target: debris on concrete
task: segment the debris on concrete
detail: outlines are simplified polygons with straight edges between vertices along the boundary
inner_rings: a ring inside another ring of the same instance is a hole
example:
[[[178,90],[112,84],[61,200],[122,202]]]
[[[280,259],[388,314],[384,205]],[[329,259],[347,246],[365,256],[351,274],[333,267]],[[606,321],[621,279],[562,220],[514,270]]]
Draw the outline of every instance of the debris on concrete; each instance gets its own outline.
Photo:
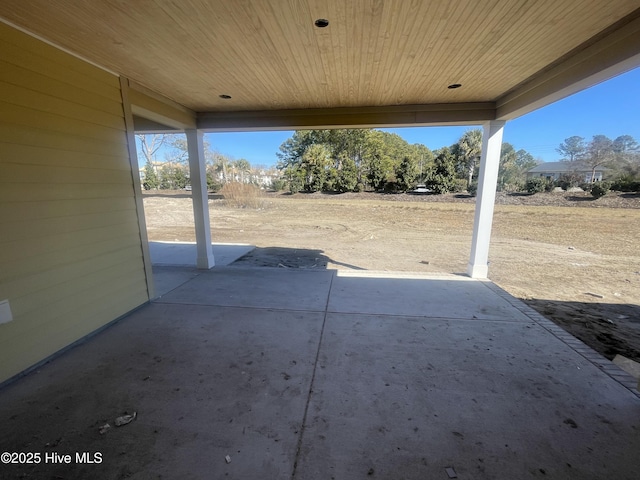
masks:
[[[374,468],[369,468],[368,472],[367,473],[368,476],[370,476],[374,475],[375,471]]]
[[[129,415],[124,415],[119,417],[115,419],[114,424],[118,427],[126,425],[130,423],[134,420],[135,420],[137,416],[137,412],[133,412],[133,414]]]
[[[228,455],[225,456],[225,461],[227,464],[231,463],[231,457]]]
[[[563,423],[568,425],[572,428],[578,428],[578,426],[576,422],[572,418],[568,418],[564,420]]]
[[[599,294],[590,292],[585,292],[585,295],[592,296],[596,298],[604,299],[604,295]]]
[[[457,475],[453,467],[446,467],[445,470],[449,478],[457,478]]]
[[[107,424],[101,426],[99,429],[99,433],[102,435],[106,433],[111,427],[109,423],[105,423]]]
[[[423,260],[419,263],[423,264],[428,265],[431,263],[429,261]]]
[[[48,448],[53,448],[57,446],[62,441],[62,437],[59,437],[59,438],[52,442],[49,442],[45,444],[45,447]]]
[[[575,247],[571,246],[570,247],[569,245],[568,250],[575,250]]]

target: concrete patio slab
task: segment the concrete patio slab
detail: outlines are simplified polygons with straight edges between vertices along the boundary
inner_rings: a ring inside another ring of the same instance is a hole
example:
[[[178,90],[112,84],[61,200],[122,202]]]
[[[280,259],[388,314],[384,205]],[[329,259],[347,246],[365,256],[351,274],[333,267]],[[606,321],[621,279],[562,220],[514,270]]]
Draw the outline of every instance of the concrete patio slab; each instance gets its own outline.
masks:
[[[460,478],[486,479],[509,478],[556,478],[563,479],[606,478],[633,478],[634,449],[640,445],[636,424],[630,417],[640,406],[619,383],[608,376],[556,338],[552,338],[536,323],[404,317],[328,314],[303,440],[296,479],[337,478],[448,478],[445,469],[451,466]],[[621,441],[612,444],[612,435]]]
[[[172,242],[150,241],[149,244],[151,260],[154,266],[195,266],[197,254],[195,242]],[[225,266],[230,264],[239,258],[245,255],[256,247],[246,244],[212,243],[212,250],[216,266]]]
[[[187,478],[191,479],[230,478],[288,478],[292,470],[316,357],[323,314],[212,307],[188,305],[152,304],[59,358],[46,367],[1,391],[0,426],[2,451],[56,452],[73,455],[76,450],[102,453],[103,463],[97,465],[62,465],[0,465],[0,478],[72,478]],[[116,417],[137,412],[136,421],[119,428],[112,422]],[[107,423],[112,426],[102,436],[98,430]],[[224,461],[228,454],[232,463]]]
[[[232,306],[298,310],[325,311],[332,279],[334,275],[333,271],[294,270],[271,268],[217,268],[210,271],[205,271],[188,283],[177,288],[162,298],[162,302],[207,305]]]
[[[175,269],[174,287],[163,296],[0,391],[0,451],[73,455],[73,463],[0,464],[0,478],[46,478],[335,479],[370,478],[420,480],[427,478],[447,480],[453,472],[459,479],[636,479],[640,434],[640,397],[624,386],[628,380],[620,369],[491,284],[466,279],[405,277],[385,278],[378,274],[343,276],[331,271],[228,267],[192,274],[195,270]],[[89,464],[75,461],[77,452],[100,453],[101,463]],[[133,423],[115,428],[114,418],[137,412]]]
[[[153,266],[153,278],[156,298],[164,295],[195,277],[199,275],[200,271],[195,266],[191,267],[179,267],[157,266]]]
[[[387,315],[412,315],[434,317],[505,320],[530,320],[515,309],[506,301],[499,299],[488,290],[484,282],[456,275],[427,275],[402,273],[338,271],[333,285],[329,308],[330,312],[353,313],[365,313]]]

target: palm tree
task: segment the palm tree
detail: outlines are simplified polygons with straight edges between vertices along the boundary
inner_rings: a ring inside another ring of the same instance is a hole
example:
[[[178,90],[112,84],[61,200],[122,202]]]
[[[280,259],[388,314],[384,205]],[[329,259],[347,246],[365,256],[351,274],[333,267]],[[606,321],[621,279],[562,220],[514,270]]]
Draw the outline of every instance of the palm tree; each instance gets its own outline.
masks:
[[[467,189],[471,186],[477,161],[481,154],[482,148],[482,131],[479,129],[474,129],[464,133],[458,142],[458,154],[460,155],[462,162],[468,170],[468,178]]]
[[[237,169],[240,174],[241,179],[241,183],[245,183],[244,180],[244,175],[245,173],[249,173],[251,169],[251,166],[248,160],[241,158],[242,159],[235,160],[233,163],[234,168]]]
[[[212,162],[213,168],[217,175],[221,178],[222,182],[226,184],[228,180],[227,170],[229,165],[229,159],[224,155],[217,152],[213,152],[212,157]]]

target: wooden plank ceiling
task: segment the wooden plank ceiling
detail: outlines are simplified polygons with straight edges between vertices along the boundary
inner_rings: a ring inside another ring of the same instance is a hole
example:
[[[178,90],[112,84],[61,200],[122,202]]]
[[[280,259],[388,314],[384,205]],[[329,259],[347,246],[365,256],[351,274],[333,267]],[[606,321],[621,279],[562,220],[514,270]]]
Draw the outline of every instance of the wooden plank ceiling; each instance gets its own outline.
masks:
[[[76,0],[3,0],[0,4],[0,16],[7,21],[128,78],[197,112],[271,111],[293,109],[332,109],[346,107],[371,107],[498,102],[560,63],[639,18],[638,0],[276,0],[135,0],[80,1]],[[314,20],[322,18],[330,22],[326,28],[315,27]],[[461,84],[461,88],[449,89],[451,84]],[[634,45],[635,53],[640,54],[640,45]]]

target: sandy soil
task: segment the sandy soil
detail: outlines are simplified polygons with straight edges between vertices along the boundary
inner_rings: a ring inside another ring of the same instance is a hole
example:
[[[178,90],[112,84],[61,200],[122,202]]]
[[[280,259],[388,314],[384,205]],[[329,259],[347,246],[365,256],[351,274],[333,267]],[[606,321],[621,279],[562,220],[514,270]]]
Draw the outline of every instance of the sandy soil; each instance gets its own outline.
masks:
[[[609,358],[619,353],[640,362],[640,246],[637,239],[640,228],[640,195],[610,195],[594,201],[588,194],[578,194],[497,195],[490,255],[490,279]],[[240,265],[269,266],[285,268],[325,268],[428,272],[464,273],[469,259],[475,200],[465,195],[432,196],[428,195],[325,194],[293,195],[266,194],[258,208],[231,208],[217,195],[209,197],[213,241],[250,243],[258,247],[253,253],[238,261]],[[191,241],[195,239],[190,197],[182,192],[164,193],[146,193],[144,201],[150,240]]]

